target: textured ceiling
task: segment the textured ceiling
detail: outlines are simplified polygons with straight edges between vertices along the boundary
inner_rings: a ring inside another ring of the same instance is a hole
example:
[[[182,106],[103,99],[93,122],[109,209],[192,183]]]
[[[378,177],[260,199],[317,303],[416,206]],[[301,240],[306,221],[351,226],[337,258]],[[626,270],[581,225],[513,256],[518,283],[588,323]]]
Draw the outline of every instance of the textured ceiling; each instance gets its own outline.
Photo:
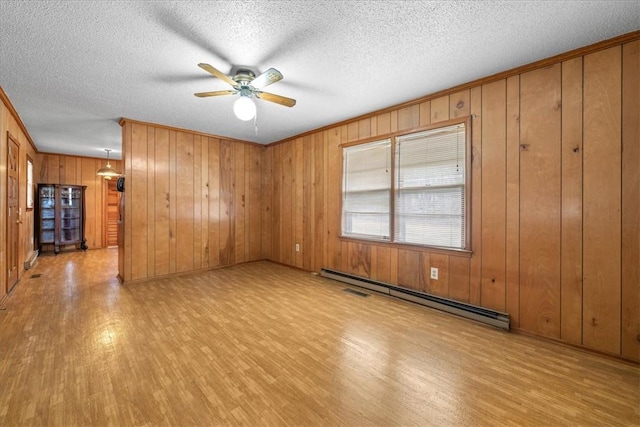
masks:
[[[261,143],[268,143],[402,102],[639,29],[640,9],[638,1],[321,1],[157,1],[0,1],[0,84],[11,100],[40,151],[103,157],[105,148],[114,149],[114,158],[120,158],[121,140],[120,117],[125,117]],[[272,66],[282,72],[285,79],[268,87],[267,91],[298,99],[292,109],[258,99],[257,134],[252,122],[241,122],[232,115],[232,104],[236,97],[197,98],[192,93],[230,88],[227,84],[196,67],[203,61],[228,74],[233,66],[246,65],[263,71]]]

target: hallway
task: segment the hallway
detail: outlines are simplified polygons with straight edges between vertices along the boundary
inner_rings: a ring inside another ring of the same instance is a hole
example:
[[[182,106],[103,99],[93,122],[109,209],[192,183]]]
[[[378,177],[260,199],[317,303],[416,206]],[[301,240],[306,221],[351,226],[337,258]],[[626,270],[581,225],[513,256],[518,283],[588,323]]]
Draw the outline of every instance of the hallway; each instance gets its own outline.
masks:
[[[639,366],[522,335],[512,334],[375,293],[365,298],[344,292],[344,284],[269,262],[258,262],[182,276],[121,285],[117,281],[117,248],[42,255],[34,269],[28,271],[0,310],[0,425],[180,425],[510,425],[637,425],[639,421]]]

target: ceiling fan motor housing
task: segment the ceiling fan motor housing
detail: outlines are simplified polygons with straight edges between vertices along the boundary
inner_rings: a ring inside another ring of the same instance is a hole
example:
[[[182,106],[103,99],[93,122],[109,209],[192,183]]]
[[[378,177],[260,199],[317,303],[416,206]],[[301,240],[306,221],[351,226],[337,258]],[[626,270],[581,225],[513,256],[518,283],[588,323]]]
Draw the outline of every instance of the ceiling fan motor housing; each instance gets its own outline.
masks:
[[[239,69],[232,79],[236,82],[241,86],[248,86],[250,82],[254,80],[255,79],[255,75],[251,70],[245,69]]]

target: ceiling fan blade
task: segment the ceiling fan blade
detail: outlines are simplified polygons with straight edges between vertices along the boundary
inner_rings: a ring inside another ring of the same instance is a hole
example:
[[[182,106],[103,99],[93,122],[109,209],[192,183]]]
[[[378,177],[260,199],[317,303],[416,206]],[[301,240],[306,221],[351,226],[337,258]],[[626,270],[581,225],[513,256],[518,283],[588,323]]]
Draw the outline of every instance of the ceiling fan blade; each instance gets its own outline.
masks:
[[[218,70],[212,66],[208,64],[204,63],[201,63],[197,65],[204,70],[210,73],[216,77],[235,87],[238,84],[228,76]]]
[[[223,90],[219,91],[215,91],[207,92],[195,93],[194,95],[198,97],[209,97],[214,96],[229,95],[237,93],[237,91],[231,90]]]
[[[257,89],[260,89],[283,79],[283,75],[277,70],[273,68],[270,68],[251,81],[250,85]]]
[[[256,91],[256,96],[267,101],[272,102],[289,107],[293,107],[296,103],[296,99],[289,98],[282,96],[266,92],[262,92]]]

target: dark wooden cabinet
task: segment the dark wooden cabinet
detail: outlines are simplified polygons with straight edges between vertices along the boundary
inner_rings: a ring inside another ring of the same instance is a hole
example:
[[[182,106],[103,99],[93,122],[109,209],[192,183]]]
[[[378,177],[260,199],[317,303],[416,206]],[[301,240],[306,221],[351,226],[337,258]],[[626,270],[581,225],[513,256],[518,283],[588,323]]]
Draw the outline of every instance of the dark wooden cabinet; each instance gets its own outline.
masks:
[[[85,225],[85,192],[86,186],[50,184],[38,184],[38,191],[37,216],[36,223],[36,234],[40,251],[42,251],[44,245],[53,245],[55,253],[59,253],[61,246],[75,245],[84,250],[88,249],[84,233]]]

